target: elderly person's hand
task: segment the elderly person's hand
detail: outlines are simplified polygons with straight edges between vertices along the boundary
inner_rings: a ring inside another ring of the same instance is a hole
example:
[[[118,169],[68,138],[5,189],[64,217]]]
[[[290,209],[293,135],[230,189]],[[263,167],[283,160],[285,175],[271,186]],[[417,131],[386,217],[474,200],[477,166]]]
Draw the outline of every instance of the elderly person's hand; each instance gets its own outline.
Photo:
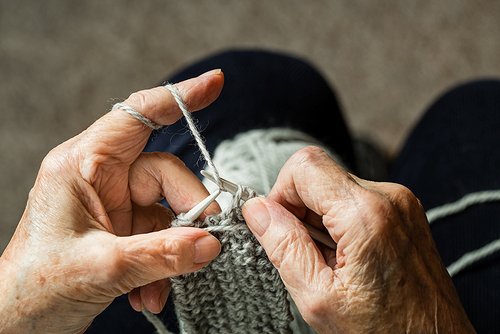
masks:
[[[141,153],[152,130],[122,110],[115,109],[104,116],[82,133],[52,150],[43,161],[34,186],[30,193],[26,209],[11,241],[0,259],[0,333],[72,333],[83,332],[93,319],[112,302],[114,298],[128,292],[131,305],[137,310],[145,308],[155,313],[161,311],[169,292],[168,277],[197,270],[204,266],[221,252],[218,240],[203,230],[194,228],[167,228],[175,213],[185,212],[209,194],[197,177],[188,170],[180,160],[169,154]],[[163,86],[132,94],[125,102],[153,122],[163,125],[175,123],[182,115],[172,95]],[[224,77],[219,69],[176,85],[190,110],[200,110],[215,100],[221,92]],[[169,202],[172,212],[157,203],[164,197]],[[215,213],[218,208],[215,203],[206,213]]]
[[[243,213],[250,228],[265,249],[270,259],[279,271],[282,278],[304,319],[319,333],[428,333],[432,332],[449,333],[475,332],[460,303],[452,282],[437,253],[423,209],[418,201],[409,190],[398,184],[372,182],[360,179],[346,172],[318,148],[308,147],[293,155],[281,170],[277,181],[268,197],[251,199],[243,206]],[[319,248],[310,238],[301,222],[306,222],[325,229],[337,244],[337,251]]]

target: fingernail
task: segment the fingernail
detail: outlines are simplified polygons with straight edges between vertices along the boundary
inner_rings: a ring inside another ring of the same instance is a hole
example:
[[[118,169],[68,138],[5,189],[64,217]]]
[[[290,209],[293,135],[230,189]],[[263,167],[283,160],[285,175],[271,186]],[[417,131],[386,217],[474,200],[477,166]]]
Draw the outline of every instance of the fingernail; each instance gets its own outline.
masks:
[[[267,229],[270,223],[270,217],[268,209],[263,200],[257,197],[247,201],[243,207],[243,214],[249,227],[253,231],[259,236],[263,235]]]
[[[222,70],[220,69],[213,69],[215,70],[211,70],[204,73],[199,76],[202,77],[214,75],[221,74],[222,72]]]
[[[221,247],[219,242],[214,236],[208,235],[195,240],[195,247],[194,262],[198,264],[204,263],[214,259],[220,252]]]

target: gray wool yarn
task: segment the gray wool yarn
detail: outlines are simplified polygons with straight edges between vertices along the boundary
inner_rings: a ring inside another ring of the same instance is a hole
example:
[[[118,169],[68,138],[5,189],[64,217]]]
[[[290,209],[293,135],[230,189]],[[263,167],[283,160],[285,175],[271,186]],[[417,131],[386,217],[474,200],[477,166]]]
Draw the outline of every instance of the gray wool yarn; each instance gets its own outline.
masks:
[[[222,247],[221,254],[206,267],[197,272],[171,279],[175,306],[182,333],[314,333],[304,321],[290,298],[278,273],[267,257],[265,252],[246,225],[241,214],[241,203],[239,195],[233,196],[228,193],[222,193],[217,200],[223,210],[221,214],[209,217],[202,222],[197,222],[194,226],[206,229],[220,240]],[[288,158],[299,149],[309,145],[321,145],[315,139],[299,131],[286,128],[272,128],[268,129],[257,129],[242,133],[232,139],[224,141],[216,148],[212,162],[223,176],[239,184],[240,188],[255,194],[254,188],[261,194],[267,194],[274,183],[279,171]],[[217,189],[217,185],[204,179],[205,186],[212,192]],[[177,220],[173,222],[173,226],[187,226],[180,215]]]
[[[208,230],[220,240],[222,247],[221,254],[207,266],[196,272],[176,277],[171,279],[177,316],[183,333],[291,333],[290,324],[292,318],[286,290],[277,271],[268,259],[266,254],[244,222],[241,214],[240,199],[238,195],[233,198],[233,208],[199,222],[197,226]],[[173,224],[184,226],[181,219]]]

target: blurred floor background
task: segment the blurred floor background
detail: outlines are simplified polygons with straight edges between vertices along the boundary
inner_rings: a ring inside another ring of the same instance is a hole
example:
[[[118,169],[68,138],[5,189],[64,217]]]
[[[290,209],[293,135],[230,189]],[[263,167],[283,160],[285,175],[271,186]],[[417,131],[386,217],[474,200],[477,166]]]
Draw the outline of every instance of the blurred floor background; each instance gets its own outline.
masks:
[[[493,0],[457,0],[343,1],[313,0],[236,1],[222,0],[180,1],[156,0],[152,1],[72,0],[0,0],[0,158],[0,252],[4,249],[21,215],[42,158],[52,147],[83,130],[112,106],[113,99],[123,99],[131,92],[150,86],[167,74],[207,54],[229,48],[261,48],[286,51],[308,59],[319,68],[336,89],[351,129],[356,135],[370,138],[389,154],[396,153],[407,133],[421,113],[438,94],[449,87],[465,80],[488,76],[500,76],[500,2]]]

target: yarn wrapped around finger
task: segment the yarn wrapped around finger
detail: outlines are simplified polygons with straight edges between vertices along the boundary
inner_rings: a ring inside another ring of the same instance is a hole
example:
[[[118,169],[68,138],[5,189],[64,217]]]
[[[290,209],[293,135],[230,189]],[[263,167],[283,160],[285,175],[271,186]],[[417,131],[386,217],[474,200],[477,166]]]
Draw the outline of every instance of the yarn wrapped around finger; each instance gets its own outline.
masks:
[[[116,110],[118,109],[124,111],[134,118],[153,130],[157,130],[162,128],[163,126],[151,120],[143,115],[132,107],[125,103],[121,102],[120,102],[113,105],[112,110]]]

